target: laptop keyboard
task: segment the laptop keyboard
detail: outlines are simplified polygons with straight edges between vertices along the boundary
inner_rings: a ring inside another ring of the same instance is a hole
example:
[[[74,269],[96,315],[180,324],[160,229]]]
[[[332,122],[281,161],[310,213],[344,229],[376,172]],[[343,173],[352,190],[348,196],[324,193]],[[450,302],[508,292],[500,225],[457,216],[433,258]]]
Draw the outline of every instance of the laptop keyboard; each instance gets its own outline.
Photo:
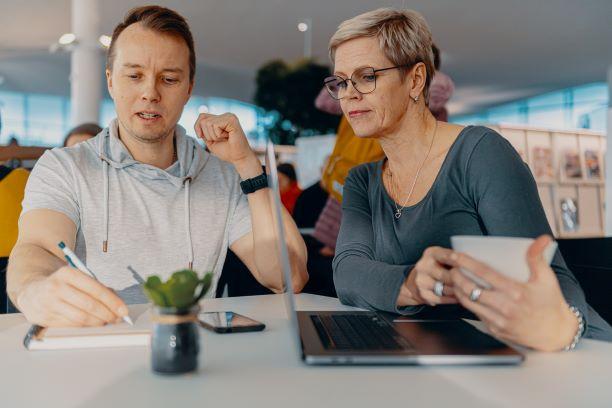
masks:
[[[399,350],[408,348],[412,348],[405,338],[401,337],[388,323],[381,318],[375,315],[361,314],[344,314],[340,315],[312,315],[311,318],[326,349],[347,350]]]

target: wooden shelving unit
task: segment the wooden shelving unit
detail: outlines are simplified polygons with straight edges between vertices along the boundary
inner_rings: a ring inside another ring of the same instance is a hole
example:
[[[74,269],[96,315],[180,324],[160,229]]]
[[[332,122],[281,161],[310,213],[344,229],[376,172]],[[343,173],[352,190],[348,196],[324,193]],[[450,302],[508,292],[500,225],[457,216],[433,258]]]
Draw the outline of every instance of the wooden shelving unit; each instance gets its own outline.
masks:
[[[513,145],[530,168],[534,176],[547,217],[555,236],[560,237],[595,237],[604,235],[604,216],[605,180],[604,161],[606,146],[606,139],[604,134],[581,129],[570,131],[563,131],[501,124],[503,125],[487,126],[497,131]]]

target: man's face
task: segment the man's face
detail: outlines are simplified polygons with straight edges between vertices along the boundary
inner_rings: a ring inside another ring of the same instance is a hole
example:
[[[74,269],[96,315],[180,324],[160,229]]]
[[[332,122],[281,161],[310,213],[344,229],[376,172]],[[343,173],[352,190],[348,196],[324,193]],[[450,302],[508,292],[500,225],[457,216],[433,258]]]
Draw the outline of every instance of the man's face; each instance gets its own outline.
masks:
[[[114,61],[112,65],[112,71],[106,70],[108,90],[114,101],[122,137],[130,137],[146,143],[157,143],[172,135],[183,109],[191,94],[192,86],[189,77],[189,50],[184,40],[177,36],[163,34],[145,28],[137,22],[127,27],[116,40]]]

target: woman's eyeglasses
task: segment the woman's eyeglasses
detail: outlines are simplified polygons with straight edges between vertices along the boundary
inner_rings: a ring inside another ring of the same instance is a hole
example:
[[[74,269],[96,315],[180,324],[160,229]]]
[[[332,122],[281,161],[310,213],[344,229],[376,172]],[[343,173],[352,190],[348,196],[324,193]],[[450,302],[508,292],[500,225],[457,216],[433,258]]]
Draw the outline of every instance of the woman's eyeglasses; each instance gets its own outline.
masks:
[[[350,81],[356,91],[362,94],[367,94],[373,92],[376,88],[376,73],[383,71],[411,66],[412,64],[408,65],[401,65],[379,69],[375,69],[371,67],[364,67],[354,71],[350,78],[345,79],[339,76],[335,75],[328,77],[324,80],[324,84],[331,97],[337,100],[343,99],[348,88],[348,82]]]

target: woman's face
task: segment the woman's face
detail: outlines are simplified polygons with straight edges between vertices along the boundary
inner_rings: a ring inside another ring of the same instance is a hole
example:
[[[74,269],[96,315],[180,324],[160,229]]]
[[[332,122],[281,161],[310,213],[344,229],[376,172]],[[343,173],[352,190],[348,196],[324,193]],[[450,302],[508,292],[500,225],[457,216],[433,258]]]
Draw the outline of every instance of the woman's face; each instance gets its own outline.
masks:
[[[366,94],[359,94],[349,82],[343,97],[340,101],[341,107],[356,135],[360,137],[384,136],[398,130],[407,116],[406,113],[410,103],[414,103],[410,98],[410,89],[412,85],[412,69],[402,82],[400,69],[393,69],[376,73],[376,88],[373,92]],[[347,41],[337,47],[335,55],[335,69],[334,74],[345,79],[350,78],[354,71],[366,67],[371,67],[375,69],[388,68],[395,65],[382,53],[377,37],[362,37]]]

